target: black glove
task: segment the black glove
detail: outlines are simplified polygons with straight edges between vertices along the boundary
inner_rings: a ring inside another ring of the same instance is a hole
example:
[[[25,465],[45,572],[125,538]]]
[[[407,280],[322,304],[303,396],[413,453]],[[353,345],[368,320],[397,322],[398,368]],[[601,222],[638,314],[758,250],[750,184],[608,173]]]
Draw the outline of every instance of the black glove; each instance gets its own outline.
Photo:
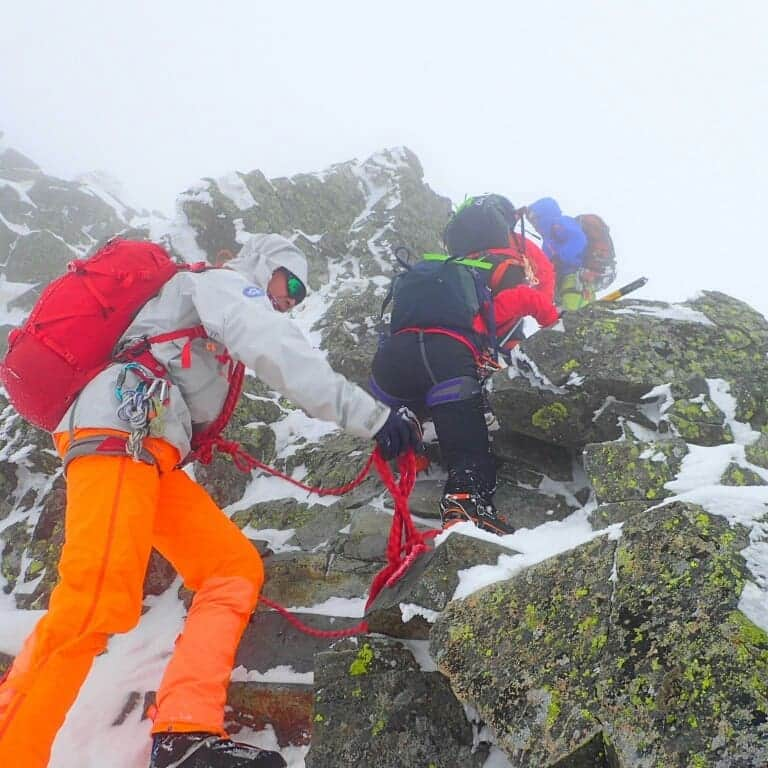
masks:
[[[375,436],[382,458],[392,460],[412,447],[416,452],[424,452],[423,435],[420,422],[413,412],[405,406],[401,406],[397,411],[391,410],[387,420]]]

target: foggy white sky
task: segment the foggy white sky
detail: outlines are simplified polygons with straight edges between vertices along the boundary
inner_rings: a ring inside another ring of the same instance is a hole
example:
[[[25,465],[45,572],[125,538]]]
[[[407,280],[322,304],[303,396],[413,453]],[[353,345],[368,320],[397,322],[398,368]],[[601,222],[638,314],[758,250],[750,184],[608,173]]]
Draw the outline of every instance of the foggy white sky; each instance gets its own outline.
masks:
[[[760,0],[612,0],[388,1],[384,3],[290,0],[278,3],[241,0],[187,1],[4,0],[0,13],[0,126],[9,142],[52,172],[68,178],[91,169],[105,169],[123,180],[133,201],[170,211],[175,195],[199,177],[261,168],[269,177],[313,170],[390,146],[406,144],[420,156],[430,185],[457,201],[467,193],[502,191],[520,206],[548,193],[558,199],[567,213],[598,212],[609,222],[619,254],[621,280],[648,274],[647,298],[683,299],[699,288],[720,289],[744,299],[768,314],[768,288],[763,210],[768,170],[768,58],[766,40],[768,4]]]

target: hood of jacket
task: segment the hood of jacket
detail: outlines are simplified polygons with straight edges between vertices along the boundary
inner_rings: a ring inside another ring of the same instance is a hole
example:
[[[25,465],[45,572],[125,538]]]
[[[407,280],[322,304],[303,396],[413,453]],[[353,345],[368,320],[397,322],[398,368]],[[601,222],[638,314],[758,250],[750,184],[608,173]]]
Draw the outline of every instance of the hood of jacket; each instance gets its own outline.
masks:
[[[303,282],[306,288],[308,277],[308,269],[306,257],[289,239],[277,234],[255,234],[245,243],[235,258],[227,262],[226,266],[244,275],[248,280],[262,289],[266,289],[268,283],[275,270],[282,267],[290,271]]]
[[[532,215],[532,222],[539,233],[544,236],[548,233],[553,223],[562,216],[562,212],[557,202],[553,198],[547,197],[536,201],[527,207]]]

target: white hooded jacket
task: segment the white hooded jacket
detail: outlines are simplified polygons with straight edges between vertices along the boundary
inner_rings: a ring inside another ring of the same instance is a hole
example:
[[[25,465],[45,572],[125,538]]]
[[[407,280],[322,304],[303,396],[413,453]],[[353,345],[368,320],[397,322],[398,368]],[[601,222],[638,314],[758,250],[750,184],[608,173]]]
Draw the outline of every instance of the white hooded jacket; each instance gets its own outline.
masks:
[[[160,293],[143,307],[121,340],[161,334],[202,325],[209,338],[191,342],[191,366],[182,367],[182,354],[187,338],[151,345],[152,355],[167,368],[171,384],[167,406],[153,425],[152,435],[162,437],[177,448],[183,458],[189,451],[192,433],[201,430],[219,414],[229,388],[227,377],[228,365],[217,358],[225,352],[254,372],[264,383],[303,408],[310,416],[335,422],[353,435],[369,438],[375,435],[389,416],[389,409],[332,369],[321,353],[313,348],[291,319],[273,309],[265,289],[275,269],[285,267],[307,284],[306,257],[288,240],[272,233],[253,236],[224,268],[197,273],[181,272],[166,283]],[[130,431],[130,425],[118,417],[116,387],[122,365],[114,364],[92,379],[59,424],[57,432],[80,428],[105,428]],[[126,388],[136,384],[132,374],[128,374]]]

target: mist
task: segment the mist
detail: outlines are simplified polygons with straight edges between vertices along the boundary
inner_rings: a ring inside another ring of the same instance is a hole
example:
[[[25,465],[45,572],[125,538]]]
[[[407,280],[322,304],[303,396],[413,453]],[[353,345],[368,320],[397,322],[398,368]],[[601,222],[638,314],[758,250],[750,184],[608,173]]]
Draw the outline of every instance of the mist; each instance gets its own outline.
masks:
[[[598,213],[611,225],[622,283],[644,274],[651,279],[638,297],[682,301],[700,289],[724,290],[767,313],[766,270],[761,248],[768,136],[768,58],[764,36],[768,7],[758,2],[646,2],[583,0],[577,2],[389,2],[385,4],[285,2],[279,5],[237,1],[208,4],[132,2],[120,5],[79,0],[65,4],[30,0],[5,4],[0,14],[0,128],[7,142],[52,173],[68,179],[97,168],[121,179],[128,203],[170,213],[177,195],[201,177],[260,168],[268,177],[307,172],[395,145],[406,145],[419,156],[431,187],[458,203],[465,195],[499,191],[521,206],[547,194],[557,198],[566,214]]]

